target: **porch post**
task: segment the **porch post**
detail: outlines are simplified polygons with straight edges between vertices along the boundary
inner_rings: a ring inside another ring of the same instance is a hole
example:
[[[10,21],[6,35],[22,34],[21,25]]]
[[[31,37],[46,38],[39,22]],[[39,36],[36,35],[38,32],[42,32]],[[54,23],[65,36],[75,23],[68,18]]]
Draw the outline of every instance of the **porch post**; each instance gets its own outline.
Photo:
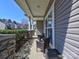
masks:
[[[33,20],[32,23],[32,31],[34,29],[33,26]]]
[[[31,30],[31,17],[26,14],[23,15],[28,16],[29,21],[28,30]]]
[[[46,33],[46,20],[44,18],[44,33]]]
[[[29,30],[33,29],[32,28],[32,22],[31,24],[32,20],[31,22],[32,19],[29,17],[28,16],[29,20]]]
[[[29,30],[31,30],[31,18],[29,16]]]
[[[33,26],[34,24],[33,19],[31,19],[31,28],[33,31]]]

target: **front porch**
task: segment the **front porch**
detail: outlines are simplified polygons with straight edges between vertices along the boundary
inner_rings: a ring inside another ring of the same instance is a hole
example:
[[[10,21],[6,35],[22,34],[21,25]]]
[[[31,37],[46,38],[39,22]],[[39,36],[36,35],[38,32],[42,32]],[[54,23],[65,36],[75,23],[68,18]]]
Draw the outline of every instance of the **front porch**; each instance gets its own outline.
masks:
[[[56,54],[56,51],[53,52],[51,55],[50,54],[47,54],[47,51],[48,49],[46,49],[45,53],[43,51],[44,50],[44,45],[43,42],[41,42],[38,40],[38,38],[31,39],[33,40],[31,47],[29,48],[29,51],[27,51],[28,47],[27,47],[27,42],[20,48],[20,50],[17,52],[15,57],[16,59],[62,59],[59,57],[59,55]],[[25,54],[25,51],[27,51]],[[48,57],[48,55],[50,56]],[[29,52],[29,54],[28,53]],[[53,55],[51,56],[51,55]],[[37,43],[38,42],[38,43]],[[50,52],[50,51],[49,51]],[[52,52],[52,51],[51,51]]]
[[[50,37],[50,46],[52,48],[48,50],[51,51],[51,49],[55,49],[60,53],[61,53],[62,57],[65,59],[79,59],[79,52],[78,54],[79,50],[79,0],[16,0],[17,4],[20,6],[23,11],[24,11],[25,15],[29,17],[29,19],[36,21],[36,33],[37,35],[41,35],[42,33],[46,36],[44,37]],[[38,53],[36,52],[34,53],[38,55],[37,56],[39,55],[39,59],[40,58],[43,57],[44,57],[40,52]],[[35,57],[33,56],[35,55],[30,55],[32,58],[32,56]],[[33,49],[37,49],[35,48],[37,47],[33,48]],[[40,56],[39,53],[41,54],[41,57]],[[31,54],[33,53],[34,52],[31,52]],[[53,58],[53,53],[52,56]],[[30,50],[32,51],[34,50]],[[36,43],[35,44],[36,46]]]

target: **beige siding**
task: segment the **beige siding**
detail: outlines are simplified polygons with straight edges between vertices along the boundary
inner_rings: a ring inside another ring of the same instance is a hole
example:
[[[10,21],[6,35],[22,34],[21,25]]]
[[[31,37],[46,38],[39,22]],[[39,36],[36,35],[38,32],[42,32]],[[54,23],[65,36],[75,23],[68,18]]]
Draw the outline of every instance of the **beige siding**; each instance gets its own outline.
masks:
[[[41,35],[43,31],[44,26],[43,21],[44,20],[38,20],[36,23],[37,29],[37,33],[36,31],[37,35]]]
[[[56,0],[55,3],[55,38],[56,38],[55,42],[55,46],[57,50],[61,53],[63,53],[61,54],[67,58],[67,59],[71,59],[69,58],[74,59],[79,59],[79,0]]]

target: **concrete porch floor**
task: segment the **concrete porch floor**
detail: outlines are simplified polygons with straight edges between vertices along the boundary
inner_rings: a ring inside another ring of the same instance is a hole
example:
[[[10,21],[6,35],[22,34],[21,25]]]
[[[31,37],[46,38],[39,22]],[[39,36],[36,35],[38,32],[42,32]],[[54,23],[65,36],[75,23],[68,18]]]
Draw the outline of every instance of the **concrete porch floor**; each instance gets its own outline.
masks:
[[[45,55],[43,52],[43,45],[44,47],[43,42],[39,42],[37,36],[33,38],[32,44],[29,50],[28,49],[27,43],[24,44],[16,55],[16,57],[15,55],[16,59],[47,59],[47,54],[46,56],[47,52]],[[52,55],[49,54],[49,55],[51,58],[48,59],[60,59],[57,55],[55,51],[53,50],[50,52],[49,53],[51,53],[53,51]],[[27,53],[30,52],[29,54]],[[48,48],[48,50],[49,50],[49,49]],[[52,56],[53,57],[51,57],[51,56]]]
[[[30,59],[48,59],[47,57],[47,52],[46,51],[44,55],[43,51],[44,49],[43,50],[44,44],[43,42],[39,42],[38,38],[36,38],[36,40],[35,38],[31,47],[29,58]],[[62,58],[58,56],[58,52],[56,50],[49,48],[52,50],[50,53],[49,51],[50,54],[48,54],[49,55],[49,59],[57,59],[62,59]],[[52,56],[51,55],[51,54],[52,51]],[[49,49],[48,48],[48,50],[49,50]]]
[[[42,50],[43,50],[43,44],[39,45],[38,49],[37,46],[37,42],[36,44],[37,40],[38,39],[34,39],[34,41],[32,45],[29,57],[29,59],[45,59],[45,57]]]

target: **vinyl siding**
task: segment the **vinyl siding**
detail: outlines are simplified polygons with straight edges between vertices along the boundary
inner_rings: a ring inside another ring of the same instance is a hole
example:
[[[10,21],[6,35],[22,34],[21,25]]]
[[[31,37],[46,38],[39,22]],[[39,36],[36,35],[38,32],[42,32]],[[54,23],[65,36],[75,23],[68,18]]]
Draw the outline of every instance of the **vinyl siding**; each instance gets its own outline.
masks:
[[[79,59],[79,0],[56,0],[55,3],[54,7],[55,9],[54,13],[55,11],[55,46],[58,51],[65,57],[68,59],[71,59],[69,58],[74,59]]]

